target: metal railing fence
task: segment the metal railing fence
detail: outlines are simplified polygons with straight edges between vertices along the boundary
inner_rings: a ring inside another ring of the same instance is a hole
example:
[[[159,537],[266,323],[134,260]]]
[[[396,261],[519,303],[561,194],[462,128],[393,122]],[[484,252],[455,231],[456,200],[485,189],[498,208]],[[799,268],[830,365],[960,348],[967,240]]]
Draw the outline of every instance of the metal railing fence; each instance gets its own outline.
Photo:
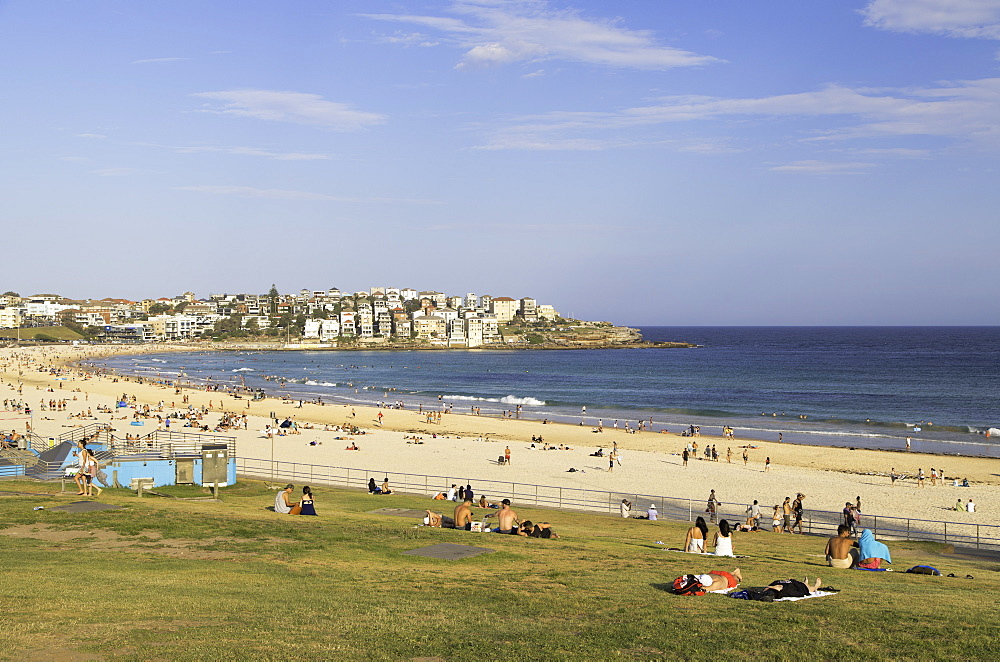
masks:
[[[698,516],[706,516],[704,500],[669,496],[593,490],[503,481],[393,472],[361,468],[339,467],[254,458],[237,457],[237,474],[250,478],[292,483],[366,489],[372,477],[379,486],[386,477],[394,491],[431,496],[446,491],[452,485],[472,485],[477,498],[484,493],[492,502],[506,497],[519,504],[548,508],[619,514],[622,499],[628,499],[637,510],[645,510],[646,505],[656,505],[660,519],[692,521]],[[983,550],[1000,551],[1000,525],[992,525],[864,514],[858,528],[869,528],[879,539],[892,540],[935,541]],[[802,529],[805,534],[834,535],[843,518],[840,512],[808,510],[804,512]],[[723,504],[717,508],[717,518],[738,522],[746,521],[746,506],[740,506],[738,511],[732,510],[732,504]],[[761,528],[770,530],[770,514],[762,507]]]

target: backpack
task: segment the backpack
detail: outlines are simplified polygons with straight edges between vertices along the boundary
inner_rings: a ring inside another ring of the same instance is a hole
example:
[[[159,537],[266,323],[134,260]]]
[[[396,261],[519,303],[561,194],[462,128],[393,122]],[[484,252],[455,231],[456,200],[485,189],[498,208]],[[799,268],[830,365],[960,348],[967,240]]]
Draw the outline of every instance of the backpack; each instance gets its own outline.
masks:
[[[937,569],[931,566],[925,565],[916,565],[905,571],[906,573],[915,574],[919,574],[939,576],[941,575],[941,572]]]
[[[685,575],[677,578],[673,581],[672,586],[673,592],[678,595],[691,595],[698,596],[706,594],[704,588],[700,582],[696,579],[694,575]]]

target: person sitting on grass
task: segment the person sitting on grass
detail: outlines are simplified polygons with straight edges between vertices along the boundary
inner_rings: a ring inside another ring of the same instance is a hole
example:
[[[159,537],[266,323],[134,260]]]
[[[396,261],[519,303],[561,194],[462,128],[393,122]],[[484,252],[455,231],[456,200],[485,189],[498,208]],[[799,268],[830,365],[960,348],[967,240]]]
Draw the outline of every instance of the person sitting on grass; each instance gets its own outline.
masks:
[[[854,548],[856,545],[850,536],[850,527],[844,523],[838,526],[838,535],[829,539],[827,542],[825,550],[826,560],[830,567],[844,569],[848,569],[854,566],[857,561],[857,552]]]
[[[708,532],[708,527],[703,517],[700,516],[696,518],[695,525],[690,528],[687,532],[684,547],[684,552],[695,553],[704,553],[705,549],[705,544]]]
[[[501,503],[500,510],[495,513],[490,513],[485,516],[484,520],[490,518],[495,514],[498,518],[498,526],[497,533],[506,534],[515,534],[515,526],[520,527],[520,521],[515,511],[510,508],[511,502],[508,498],[504,498]]]
[[[380,493],[384,495],[388,495],[393,493],[389,486],[388,479],[386,476],[381,487],[381,491]]]
[[[314,505],[314,499],[311,488],[312,487],[306,486],[302,488],[303,495],[300,502],[300,510],[299,514],[317,516]]]
[[[864,529],[859,537],[858,544],[859,549],[858,556],[860,560],[856,563],[856,567],[871,570],[881,569],[881,562],[884,561],[891,564],[891,557],[888,549],[886,545],[877,541],[870,530]]]
[[[293,508],[298,507],[298,503],[291,502],[289,497],[294,488],[294,484],[287,484],[286,487],[277,493],[275,498],[274,507],[275,512],[282,514],[292,514]]]
[[[442,521],[443,517],[442,514],[436,513],[430,510],[426,510],[426,525],[435,528],[442,528]]]
[[[472,514],[471,507],[473,503],[471,499],[465,499],[462,504],[458,505],[455,509],[454,514],[454,528],[458,529],[471,530]]]

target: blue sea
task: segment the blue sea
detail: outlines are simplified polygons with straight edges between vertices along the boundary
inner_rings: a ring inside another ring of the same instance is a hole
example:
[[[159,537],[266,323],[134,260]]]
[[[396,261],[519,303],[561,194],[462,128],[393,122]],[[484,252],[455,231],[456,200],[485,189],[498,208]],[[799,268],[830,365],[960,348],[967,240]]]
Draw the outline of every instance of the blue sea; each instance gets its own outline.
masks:
[[[683,341],[701,345],[695,349],[369,351],[202,352],[116,356],[93,364],[123,373],[263,389],[269,394],[330,403],[404,402],[407,408],[452,406],[457,414],[479,407],[483,416],[521,407],[521,417],[595,426],[600,418],[605,428],[652,419],[654,429],[677,431],[695,424],[705,433],[719,434],[723,425],[735,427],[737,438],[788,442],[868,448],[903,449],[908,435],[914,451],[1000,457],[1000,448],[986,431],[1000,424],[1000,327],[641,327],[644,339]]]

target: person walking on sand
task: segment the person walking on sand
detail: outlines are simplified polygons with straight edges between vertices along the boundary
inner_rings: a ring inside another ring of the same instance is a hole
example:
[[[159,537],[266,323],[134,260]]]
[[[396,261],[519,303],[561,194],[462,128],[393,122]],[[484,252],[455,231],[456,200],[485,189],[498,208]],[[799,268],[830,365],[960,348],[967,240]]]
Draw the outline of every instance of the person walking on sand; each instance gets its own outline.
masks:
[[[609,466],[606,472],[612,472],[614,467],[617,456],[617,451],[613,449],[609,455]]]
[[[748,451],[745,447],[743,451],[743,456],[744,466],[746,466],[748,462]]]
[[[768,472],[770,467],[770,460],[769,456],[767,457],[766,458],[765,463],[764,472]]]
[[[917,485],[919,489],[924,487],[925,476],[924,472],[922,468],[918,468],[917,479]]]
[[[504,462],[506,465],[510,465],[511,461],[510,463],[511,451],[509,445],[505,447],[504,456]]]

